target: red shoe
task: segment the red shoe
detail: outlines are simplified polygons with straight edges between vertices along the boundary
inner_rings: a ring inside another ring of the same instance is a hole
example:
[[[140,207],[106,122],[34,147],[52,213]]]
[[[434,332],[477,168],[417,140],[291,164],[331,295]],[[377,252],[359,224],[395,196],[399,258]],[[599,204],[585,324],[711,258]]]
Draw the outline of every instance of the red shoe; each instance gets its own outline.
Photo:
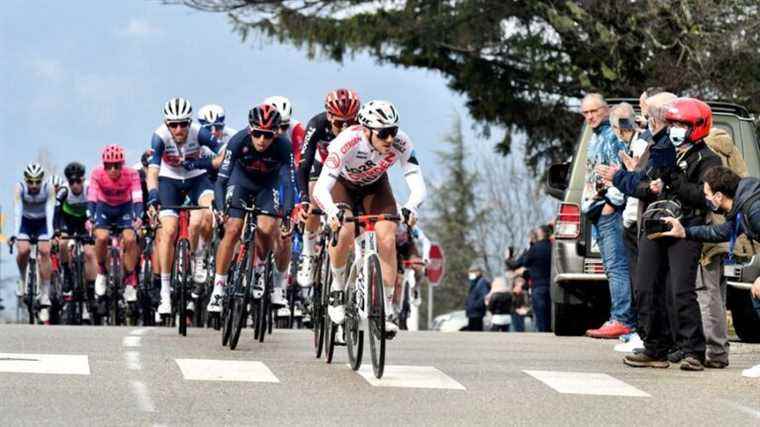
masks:
[[[631,333],[631,329],[620,323],[616,321],[608,321],[598,329],[594,329],[586,331],[586,335],[590,337],[604,339],[614,339],[618,338],[623,335]]]

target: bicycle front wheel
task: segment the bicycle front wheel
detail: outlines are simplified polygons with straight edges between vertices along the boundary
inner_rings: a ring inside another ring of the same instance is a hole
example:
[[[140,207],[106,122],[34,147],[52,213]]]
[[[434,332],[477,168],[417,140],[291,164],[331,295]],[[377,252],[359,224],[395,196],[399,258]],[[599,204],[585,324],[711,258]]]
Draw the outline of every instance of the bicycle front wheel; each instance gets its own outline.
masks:
[[[360,327],[360,317],[358,305],[356,298],[356,275],[353,266],[345,292],[346,296],[344,330],[350,366],[355,372],[359,369],[362,363],[364,330],[363,332]]]
[[[185,239],[181,239],[178,243],[178,247],[175,255],[177,268],[175,291],[177,293],[178,331],[180,335],[187,336],[187,290],[190,278],[190,252],[189,241]]]
[[[27,268],[27,278],[26,301],[28,316],[28,324],[35,324],[36,320],[35,309],[35,305],[37,286],[37,278],[36,259],[30,259]]]
[[[379,259],[377,255],[373,255],[368,260],[368,274],[366,278],[369,302],[368,307],[368,320],[370,345],[372,364],[374,374],[378,379],[382,377],[384,372],[386,339],[385,334],[385,300],[382,276]]]

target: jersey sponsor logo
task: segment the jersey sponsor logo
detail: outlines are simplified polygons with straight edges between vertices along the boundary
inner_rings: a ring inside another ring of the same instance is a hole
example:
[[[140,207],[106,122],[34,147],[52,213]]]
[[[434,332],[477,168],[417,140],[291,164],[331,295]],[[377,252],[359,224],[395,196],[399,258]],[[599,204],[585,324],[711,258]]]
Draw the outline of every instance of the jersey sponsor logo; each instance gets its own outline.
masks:
[[[361,137],[357,135],[351,139],[340,148],[340,150],[341,154],[345,154],[358,144],[361,140]]]
[[[316,132],[316,128],[310,127],[309,127],[305,136],[304,141],[307,143],[303,144],[302,143],[301,152],[302,156],[306,153],[308,144],[311,140],[312,139],[315,132]]]
[[[330,153],[326,159],[324,165],[325,163],[325,166],[331,169],[338,169],[340,166],[341,162],[340,158],[337,153]]]
[[[397,138],[396,138],[391,146],[401,153],[405,152],[407,148],[405,143],[399,139]]]
[[[376,164],[373,161],[369,160],[355,168],[346,169],[347,176],[351,181],[366,184],[374,182],[394,164],[397,156],[396,153],[391,151]]]

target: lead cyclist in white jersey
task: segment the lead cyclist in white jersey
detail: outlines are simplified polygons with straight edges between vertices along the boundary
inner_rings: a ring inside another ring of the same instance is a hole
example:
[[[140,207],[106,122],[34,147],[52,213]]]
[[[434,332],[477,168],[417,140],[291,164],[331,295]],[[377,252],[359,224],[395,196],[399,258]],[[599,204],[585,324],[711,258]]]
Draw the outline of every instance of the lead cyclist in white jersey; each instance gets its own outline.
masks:
[[[425,198],[426,189],[422,173],[409,136],[398,128],[399,117],[396,108],[388,101],[370,101],[361,107],[357,116],[359,123],[341,132],[329,146],[328,153],[314,190],[316,201],[327,214],[330,225],[335,229],[340,225],[339,212],[343,210],[345,216],[351,216],[353,210],[358,208],[364,214],[397,214],[397,208],[386,171],[397,162],[401,165],[410,191],[409,199],[402,209],[405,224],[414,225],[416,218],[416,211]],[[328,312],[333,322],[342,324],[345,318],[344,297],[346,263],[351,249],[354,236],[354,223],[348,223],[341,229],[336,247],[330,247],[331,266],[333,275]],[[389,221],[379,221],[375,227],[386,298],[385,306],[386,313],[392,313],[392,300],[397,271],[397,262],[395,240],[397,223]],[[386,319],[386,332],[389,338],[393,338],[399,326]]]

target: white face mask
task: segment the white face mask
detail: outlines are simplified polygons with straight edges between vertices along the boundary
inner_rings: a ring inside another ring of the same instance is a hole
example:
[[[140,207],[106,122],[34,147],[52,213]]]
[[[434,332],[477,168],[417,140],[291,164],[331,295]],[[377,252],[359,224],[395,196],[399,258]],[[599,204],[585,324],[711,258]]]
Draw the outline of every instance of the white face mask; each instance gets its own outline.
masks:
[[[669,130],[669,137],[674,146],[678,147],[683,144],[686,140],[686,135],[688,131],[688,128],[682,127],[671,127]]]
[[[469,280],[473,280],[477,279],[478,275],[478,274],[473,272],[469,272],[468,275]]]

